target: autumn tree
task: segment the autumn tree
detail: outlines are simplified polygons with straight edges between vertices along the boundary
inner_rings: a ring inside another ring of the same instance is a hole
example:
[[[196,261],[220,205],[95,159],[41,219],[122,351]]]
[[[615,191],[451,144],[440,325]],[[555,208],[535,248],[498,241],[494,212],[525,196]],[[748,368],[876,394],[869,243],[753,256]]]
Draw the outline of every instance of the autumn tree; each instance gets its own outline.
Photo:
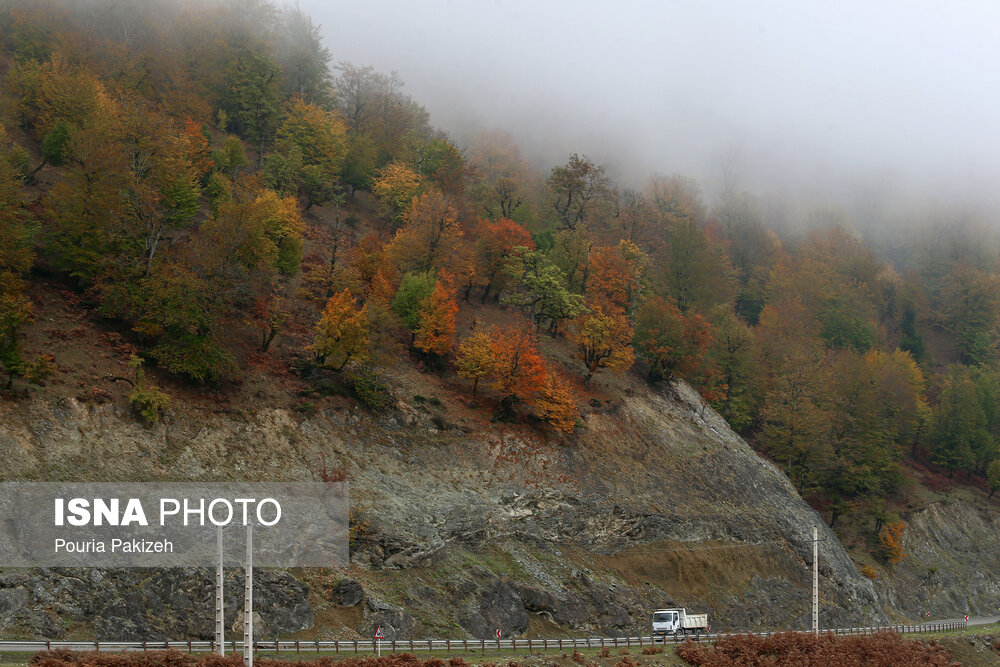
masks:
[[[513,179],[506,177],[500,177],[486,188],[487,194],[482,205],[485,212],[490,218],[513,220],[515,216],[522,207],[524,203],[518,192],[516,184]]]
[[[281,333],[291,316],[287,301],[279,291],[273,290],[268,294],[262,295],[255,300],[252,311],[251,323],[261,330],[261,341],[259,351],[266,353],[277,336]]]
[[[277,130],[276,151],[269,159],[268,165],[274,180],[291,180],[292,191],[302,198],[306,211],[313,206],[325,204],[336,196],[335,185],[339,178],[347,151],[347,129],[345,124],[332,113],[306,101],[300,97],[291,99],[283,121]]]
[[[907,555],[904,551],[902,544],[902,536],[908,525],[902,521],[896,521],[885,525],[879,535],[882,546],[883,552],[890,565],[896,565],[902,562]]]
[[[576,347],[575,356],[583,362],[587,370],[583,383],[587,385],[595,373],[604,368],[622,373],[629,369],[635,361],[632,346],[633,329],[623,313],[605,313],[600,305],[594,305],[589,313],[580,316],[574,320],[570,340]]]
[[[691,378],[702,364],[707,350],[712,340],[710,326],[704,318],[697,314],[684,315],[672,300],[655,297],[640,307],[636,317],[634,337],[636,350],[639,356],[649,364],[649,380],[672,382],[676,376]]]
[[[450,352],[453,346],[455,329],[455,316],[458,310],[458,306],[453,297],[454,290],[439,278],[435,283],[433,291],[420,302],[418,313],[418,324],[414,332],[413,346],[425,353],[443,356]]]
[[[491,292],[498,296],[506,286],[509,275],[506,269],[510,262],[515,247],[523,247],[534,251],[535,245],[528,231],[517,223],[507,219],[501,219],[494,221],[480,221],[476,228],[476,238],[474,246],[477,280],[484,287],[480,301],[485,303]]]
[[[650,277],[659,290],[673,298],[683,313],[692,308],[707,313],[716,305],[729,302],[732,291],[732,270],[723,244],[713,239],[705,225],[705,212],[697,187],[693,182],[678,176],[668,177],[657,176],[650,182],[647,195],[660,237],[657,241],[657,261],[652,262],[655,270]]]
[[[401,271],[419,272],[437,270],[443,268],[454,269],[463,232],[456,210],[447,197],[437,190],[432,190],[412,198],[405,211],[403,227],[398,230],[386,251]]]
[[[11,386],[14,377],[26,373],[26,365],[21,353],[20,338],[21,328],[32,319],[32,302],[24,292],[26,285],[24,276],[34,263],[34,254],[31,248],[27,213],[22,206],[19,181],[6,157],[5,151],[0,150],[0,365],[8,376],[7,387]],[[0,147],[5,143],[6,133],[4,126],[0,122]]]
[[[578,416],[578,411],[570,383],[551,367],[546,366],[544,380],[531,401],[538,417],[552,425],[555,429],[571,435],[575,429]]]
[[[781,465],[800,492],[821,486],[825,475],[824,464],[833,459],[829,438],[830,417],[823,399],[823,389],[828,378],[829,368],[819,335],[819,326],[814,317],[795,298],[767,305],[761,313],[757,334],[757,364],[766,371],[759,379],[764,395],[761,410],[761,429],[758,439],[760,446]]]
[[[217,243],[214,254],[218,263],[236,265],[246,272],[265,271],[276,271],[287,276],[295,275],[300,269],[305,226],[299,213],[296,199],[289,197],[283,198],[273,191],[265,188],[259,191],[252,190],[241,195],[238,199],[226,204],[221,208],[219,216],[203,225],[203,232]]]
[[[637,246],[628,240],[622,240],[615,246],[599,246],[592,249],[589,258],[587,293],[590,304],[598,304],[605,312],[625,313],[630,319],[634,316],[642,291],[645,286],[645,273],[649,263],[649,257]]]
[[[378,171],[372,185],[372,192],[385,209],[387,220],[398,223],[402,221],[411,201],[419,192],[421,188],[420,175],[404,163],[398,161],[390,163]]]
[[[444,192],[454,196],[461,196],[464,190],[465,163],[458,148],[442,134],[416,131],[410,131],[404,136],[405,148],[404,156],[406,160],[420,176],[422,180],[433,183]]]
[[[332,367],[339,371],[343,369],[347,363],[364,359],[368,350],[366,308],[363,304],[359,310],[356,300],[348,288],[343,291],[334,294],[327,303],[319,320],[316,325],[314,342],[309,348],[315,355],[318,362]]]
[[[528,329],[517,325],[509,325],[497,331],[492,337],[492,356],[494,360],[494,371],[490,377],[489,387],[501,395],[500,410],[502,415],[509,416],[513,413],[515,404],[519,401],[530,401],[545,381],[546,377],[545,365],[538,351],[534,336]]]
[[[473,395],[475,398],[480,380],[489,377],[495,370],[495,361],[493,357],[493,336],[491,330],[478,327],[461,341],[457,349],[455,360],[456,371],[459,376],[473,381]]]

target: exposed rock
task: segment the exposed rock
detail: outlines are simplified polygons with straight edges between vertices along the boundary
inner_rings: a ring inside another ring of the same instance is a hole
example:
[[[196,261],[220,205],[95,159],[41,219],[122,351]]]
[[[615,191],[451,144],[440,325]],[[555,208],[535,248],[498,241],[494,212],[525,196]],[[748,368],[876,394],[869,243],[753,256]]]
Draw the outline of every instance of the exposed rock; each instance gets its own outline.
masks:
[[[519,597],[522,599],[524,607],[527,611],[538,613],[543,612],[551,614],[555,611],[557,603],[555,598],[550,592],[515,583],[513,586]]]
[[[921,617],[928,610],[934,618],[962,616],[967,613],[973,615],[995,615],[1000,601],[1000,572],[997,568],[997,545],[1000,541],[1000,515],[977,509],[961,501],[935,503],[906,517],[907,528],[903,534],[902,543],[906,558],[892,569],[891,576],[879,581],[880,592],[886,605],[912,617]]]
[[[498,628],[505,637],[517,637],[526,631],[530,620],[523,601],[514,589],[509,583],[494,578],[485,586],[481,588],[475,598],[477,604],[467,610],[459,619],[459,624],[475,638],[487,639],[494,636]]]
[[[558,439],[547,441],[527,429],[436,431],[388,423],[396,417],[327,407],[308,419],[276,407],[243,414],[217,414],[174,406],[170,422],[145,429],[119,405],[33,399],[0,403],[0,432],[5,464],[0,479],[42,478],[71,470],[74,477],[157,480],[314,479],[319,460],[338,461],[366,508],[365,525],[352,544],[352,575],[366,584],[327,593],[334,605],[356,604],[366,594],[364,636],[377,625],[398,638],[409,636],[418,620],[439,632],[491,637],[498,627],[510,636],[525,632],[532,613],[544,614],[563,627],[590,632],[648,632],[648,612],[666,602],[710,613],[712,625],[732,630],[807,626],[813,525],[819,525],[823,617],[847,626],[887,621],[872,582],[859,574],[835,537],[776,467],[759,457],[682,383],[671,398],[637,381],[628,396],[588,415],[569,447]],[[0,590],[27,590],[29,603],[11,602],[2,631],[45,638],[73,624],[92,624],[100,639],[212,638],[213,582],[209,573],[192,570],[146,572],[45,570],[27,574],[0,572]],[[932,554],[960,544],[995,545],[998,531],[995,521],[969,519],[949,534],[950,516],[911,517],[904,545],[919,565],[902,564],[895,584],[880,580],[882,598],[889,606],[907,610],[931,602],[943,609],[966,603],[973,612],[1000,595],[993,572],[985,573],[986,551],[954,550],[954,562],[976,558],[977,567],[938,566],[934,574]],[[256,607],[269,634],[291,634],[314,624],[307,588],[287,574],[261,571]],[[233,628],[242,602],[242,583],[235,569],[226,580],[226,624]],[[465,558],[486,552],[498,557],[474,577]],[[907,540],[926,532],[928,553]]]
[[[337,583],[329,592],[328,597],[335,605],[346,607],[356,606],[361,603],[364,598],[364,590],[360,583],[351,579],[346,578]]]
[[[29,600],[29,593],[24,587],[20,586],[12,589],[0,589],[0,620],[13,614],[26,606]]]
[[[385,640],[413,639],[413,632],[416,624],[414,617],[402,610],[376,598],[368,597],[367,602],[368,611],[366,625],[358,628],[358,632],[367,637],[372,637],[380,626]]]

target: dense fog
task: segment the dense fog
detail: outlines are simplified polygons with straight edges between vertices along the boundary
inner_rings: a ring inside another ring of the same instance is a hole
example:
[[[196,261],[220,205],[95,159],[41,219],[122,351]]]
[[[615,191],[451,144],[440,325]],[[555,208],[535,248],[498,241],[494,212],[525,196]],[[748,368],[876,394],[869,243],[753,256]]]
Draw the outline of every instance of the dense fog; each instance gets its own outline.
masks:
[[[940,204],[992,208],[997,201],[994,179],[1000,165],[1000,104],[990,74],[1000,61],[1000,4],[985,2],[884,1],[818,2],[600,2],[512,0],[336,3],[302,0],[300,7],[320,23],[333,59],[400,73],[406,91],[427,107],[434,123],[460,141],[479,127],[507,129],[533,163],[544,171],[578,151],[606,164],[620,179],[641,183],[650,172],[680,172],[698,178],[710,200],[726,189],[826,198],[859,211],[877,200],[927,202],[929,191]]]

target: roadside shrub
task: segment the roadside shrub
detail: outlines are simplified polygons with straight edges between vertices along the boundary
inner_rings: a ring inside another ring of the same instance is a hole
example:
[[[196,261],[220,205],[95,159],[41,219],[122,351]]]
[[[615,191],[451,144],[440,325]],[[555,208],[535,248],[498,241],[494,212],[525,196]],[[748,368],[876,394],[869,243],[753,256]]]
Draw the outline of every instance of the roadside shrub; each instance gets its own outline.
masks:
[[[724,667],[732,665],[771,665],[822,666],[847,664],[871,667],[950,666],[952,661],[947,650],[934,642],[906,640],[896,633],[882,633],[866,636],[837,637],[831,633],[817,636],[811,634],[788,632],[764,637],[753,635],[735,635],[722,637],[713,645],[697,644],[688,639],[677,648],[677,654],[691,665],[710,667]]]
[[[34,667],[242,667],[242,655],[230,652],[225,658],[212,654],[190,654],[175,650],[119,653],[75,652],[64,648],[36,653],[29,662]],[[254,661],[262,667],[441,667],[446,664],[452,667],[464,667],[468,664],[462,658],[452,658],[447,663],[440,658],[422,659],[411,653],[398,653],[379,657],[351,657],[334,661],[329,658],[302,661],[259,658]]]

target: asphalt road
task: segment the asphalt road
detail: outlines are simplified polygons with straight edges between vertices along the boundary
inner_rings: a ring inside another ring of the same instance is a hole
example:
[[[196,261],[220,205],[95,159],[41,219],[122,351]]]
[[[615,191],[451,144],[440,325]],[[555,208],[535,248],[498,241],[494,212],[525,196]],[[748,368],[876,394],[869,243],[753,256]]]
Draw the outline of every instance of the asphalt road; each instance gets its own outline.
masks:
[[[1000,622],[1000,615],[995,616],[986,616],[978,617],[970,616],[968,622],[968,626],[979,625],[985,625]],[[945,620],[936,619],[932,622],[960,622],[964,620],[964,618],[957,618],[953,619],[943,619]]]

